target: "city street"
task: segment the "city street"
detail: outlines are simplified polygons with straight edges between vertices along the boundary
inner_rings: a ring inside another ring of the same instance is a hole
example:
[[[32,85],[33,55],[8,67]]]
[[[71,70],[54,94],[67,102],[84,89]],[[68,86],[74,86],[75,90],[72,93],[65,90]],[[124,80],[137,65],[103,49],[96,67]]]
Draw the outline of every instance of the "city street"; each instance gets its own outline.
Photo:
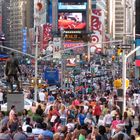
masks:
[[[66,0],[0,0],[0,140],[140,140],[140,15],[140,0],[134,0]]]

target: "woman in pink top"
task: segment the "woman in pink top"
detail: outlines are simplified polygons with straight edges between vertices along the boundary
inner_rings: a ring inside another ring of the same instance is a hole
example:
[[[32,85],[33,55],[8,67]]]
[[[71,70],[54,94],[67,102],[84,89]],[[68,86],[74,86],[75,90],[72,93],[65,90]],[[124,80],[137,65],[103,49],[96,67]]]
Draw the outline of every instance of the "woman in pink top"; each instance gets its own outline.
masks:
[[[120,119],[119,115],[117,115],[115,120],[112,121],[111,130],[112,128],[112,133],[113,135],[116,130],[117,128],[117,125],[122,123],[122,121]]]
[[[75,99],[72,103],[73,106],[79,106],[80,105],[80,101],[77,99]]]

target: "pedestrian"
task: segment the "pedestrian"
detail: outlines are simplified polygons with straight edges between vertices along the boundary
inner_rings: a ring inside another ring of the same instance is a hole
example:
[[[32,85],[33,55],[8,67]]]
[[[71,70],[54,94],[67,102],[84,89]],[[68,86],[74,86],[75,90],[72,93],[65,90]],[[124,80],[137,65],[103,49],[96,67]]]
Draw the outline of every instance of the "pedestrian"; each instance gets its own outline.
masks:
[[[131,138],[124,132],[124,128],[123,124],[118,124],[116,127],[116,133],[112,136],[112,140],[128,140]]]
[[[104,125],[105,126],[109,126],[110,127],[113,120],[113,118],[111,114],[110,115],[110,111],[109,109],[106,115],[105,115],[103,119]]]
[[[127,133],[130,137],[132,125],[131,119],[132,118],[128,117],[127,112],[124,112],[123,121],[123,123],[125,123],[126,134]]]
[[[0,133],[0,140],[12,140],[12,137],[9,132],[7,127],[5,126],[3,126]]]
[[[9,113],[9,121],[13,121],[13,120],[15,116],[14,116],[16,113],[16,109],[14,104],[13,106],[12,104],[11,109]]]
[[[36,114],[40,116],[42,116],[44,112],[42,108],[41,109],[41,105],[38,105],[37,109],[36,110]]]
[[[67,111],[65,107],[66,106],[62,106],[59,112],[60,116],[61,122],[62,125],[66,125],[67,121]]]
[[[39,100],[42,104],[43,103],[46,101],[46,94],[45,94],[43,89],[38,93]]]
[[[19,125],[17,132],[14,134],[13,139],[14,140],[27,140],[27,135],[22,131],[22,127],[20,126]]]
[[[78,115],[78,122],[81,126],[84,125],[84,121],[86,117],[86,115],[84,111],[84,107],[82,106],[81,105]]]
[[[99,118],[102,112],[101,108],[99,103],[97,102],[94,110],[94,114],[96,118],[96,124],[98,124]]]

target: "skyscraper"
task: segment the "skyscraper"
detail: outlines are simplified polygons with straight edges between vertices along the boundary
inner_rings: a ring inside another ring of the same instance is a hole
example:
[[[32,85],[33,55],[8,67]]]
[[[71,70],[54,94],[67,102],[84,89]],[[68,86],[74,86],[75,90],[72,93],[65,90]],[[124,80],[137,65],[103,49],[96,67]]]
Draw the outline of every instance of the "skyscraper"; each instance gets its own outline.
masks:
[[[22,50],[23,34],[22,29],[25,27],[29,28],[33,27],[33,3],[34,5],[33,1],[35,0],[4,0],[3,5],[3,24],[4,32],[6,36],[6,44],[9,47],[14,48],[21,51]]]
[[[5,45],[8,46],[9,46],[9,41],[10,33],[9,35],[10,27],[10,0],[4,0],[2,3],[2,30],[5,35]]]
[[[15,48],[19,50],[22,50],[20,49],[22,45],[22,29],[24,26],[24,11],[25,13],[24,8],[24,4],[22,0],[10,0],[10,31],[9,46]]]

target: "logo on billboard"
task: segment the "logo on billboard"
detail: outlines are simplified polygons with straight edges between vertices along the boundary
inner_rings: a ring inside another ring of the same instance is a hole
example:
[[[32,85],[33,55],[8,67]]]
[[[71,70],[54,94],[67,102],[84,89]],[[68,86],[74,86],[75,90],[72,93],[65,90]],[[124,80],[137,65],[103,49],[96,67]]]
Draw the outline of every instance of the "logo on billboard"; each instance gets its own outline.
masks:
[[[103,16],[103,11],[100,9],[94,9],[93,11],[92,9],[91,24],[91,28],[94,33],[94,34],[91,35],[91,43],[92,43],[91,47],[91,51],[92,53],[96,51],[96,52],[100,52],[102,49],[102,45],[101,43],[103,39],[103,33],[102,35],[103,29],[103,19],[104,21]]]

